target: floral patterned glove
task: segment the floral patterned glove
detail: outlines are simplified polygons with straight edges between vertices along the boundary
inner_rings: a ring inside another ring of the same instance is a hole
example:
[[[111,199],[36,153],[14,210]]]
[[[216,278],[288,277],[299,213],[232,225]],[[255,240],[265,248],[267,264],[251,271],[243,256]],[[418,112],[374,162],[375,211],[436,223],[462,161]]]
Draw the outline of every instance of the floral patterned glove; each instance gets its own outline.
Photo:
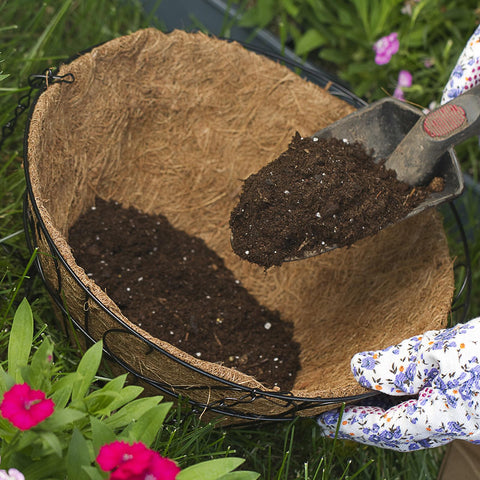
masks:
[[[406,451],[433,447],[445,444],[455,439],[462,439],[480,444],[480,317],[467,323],[446,330],[430,331],[420,336],[416,336],[381,351],[372,351],[356,354],[351,361],[353,375],[362,386],[382,392],[390,396],[403,397],[397,405],[387,409],[376,406],[347,406],[340,420],[339,437],[394,450]],[[337,410],[321,414],[316,421],[327,435],[334,437],[341,412]]]
[[[480,82],[480,25],[470,38],[459,58],[455,67],[452,72],[444,90],[441,103],[445,103],[451,100]]]
[[[353,374],[362,386],[379,391],[400,400],[394,407],[366,406],[346,406],[339,426],[340,410],[330,411],[319,416],[317,420],[327,435],[334,436],[338,425],[338,437],[401,451],[407,451],[438,446],[459,438],[480,444],[480,317],[466,324],[445,330],[428,332],[381,351],[360,353],[354,356],[351,363]],[[480,25],[472,35],[460,56],[444,90],[441,103],[446,103],[480,82]],[[406,401],[399,397],[410,396]]]

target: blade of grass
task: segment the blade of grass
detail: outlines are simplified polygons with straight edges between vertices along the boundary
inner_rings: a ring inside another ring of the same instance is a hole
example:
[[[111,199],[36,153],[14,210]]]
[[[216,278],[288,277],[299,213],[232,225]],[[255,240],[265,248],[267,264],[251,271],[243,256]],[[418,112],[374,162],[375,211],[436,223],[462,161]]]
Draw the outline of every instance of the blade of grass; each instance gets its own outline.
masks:
[[[11,293],[11,297],[5,312],[4,313],[2,324],[3,329],[7,319],[7,317],[9,312],[22,285],[27,276],[28,273],[35,260],[37,253],[38,249],[36,248],[30,257],[30,259],[21,276],[17,283],[12,289]]]
[[[374,459],[370,459],[369,461],[362,466],[360,468],[357,472],[347,478],[350,480],[354,480],[352,479],[356,478],[362,473],[371,465],[376,461]]]
[[[26,74],[30,67],[31,63],[35,58],[39,52],[56,30],[57,26],[64,17],[69,9],[71,5],[73,0],[65,0],[63,4],[56,14],[51,20],[36,42],[27,54],[25,58],[25,64],[20,73],[20,78],[24,78]]]
[[[335,448],[337,443],[339,431],[343,415],[346,405],[344,402],[340,408],[339,417],[336,428],[335,436],[333,440],[330,455],[326,462],[324,472],[328,473],[329,474],[332,467],[333,462],[335,453]]]
[[[277,475],[277,479],[279,480],[283,477],[283,478],[288,479],[288,475],[289,471],[290,461],[293,449],[293,443],[295,432],[295,426],[296,425],[292,424],[289,435],[285,437],[284,446],[284,453],[282,463],[279,470]]]
[[[19,230],[2,238],[0,238],[0,244],[3,243],[5,243],[11,239],[17,236],[18,235],[22,234],[24,232],[23,228],[22,230]]]

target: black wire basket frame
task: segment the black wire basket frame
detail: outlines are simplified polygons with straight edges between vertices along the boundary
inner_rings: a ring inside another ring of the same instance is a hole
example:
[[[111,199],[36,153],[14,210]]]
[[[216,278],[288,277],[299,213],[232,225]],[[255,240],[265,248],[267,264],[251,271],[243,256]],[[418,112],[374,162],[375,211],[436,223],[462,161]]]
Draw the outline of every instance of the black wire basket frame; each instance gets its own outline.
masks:
[[[36,269],[53,301],[61,312],[63,321],[62,328],[67,331],[72,328],[80,333],[88,346],[96,342],[90,332],[90,313],[92,302],[114,320],[118,328],[107,330],[103,336],[104,354],[115,363],[134,376],[137,381],[150,387],[154,390],[175,398],[185,398],[198,411],[209,411],[216,414],[231,416],[241,420],[284,421],[291,420],[301,412],[308,416],[308,411],[321,406],[336,405],[343,402],[356,402],[378,394],[374,392],[348,397],[326,398],[317,397],[313,398],[295,396],[290,392],[272,392],[243,386],[213,375],[187,363],[169,353],[142,336],[106,307],[81,281],[62,256],[49,234],[41,216],[32,191],[28,165],[28,134],[31,116],[39,97],[47,87],[45,83],[40,89],[31,106],[24,139],[24,154],[26,185],[23,214],[26,239],[29,250],[33,253],[42,237],[49,247],[48,255],[53,259],[57,276],[55,285],[46,277],[39,256],[35,259]],[[176,368],[192,370],[210,382],[208,386],[173,385],[148,378],[119,356],[115,351],[115,335],[124,335],[133,336],[142,343],[145,355],[160,355],[171,361]],[[244,43],[246,48],[283,64],[298,74],[322,87],[328,87],[329,93],[342,99],[358,109],[368,104],[330,77],[321,71],[305,67],[295,61]],[[470,257],[467,239],[460,217],[453,203],[449,203],[463,247],[464,257],[462,262],[457,261],[455,268],[458,286],[452,306],[452,311],[456,311],[458,316],[457,322],[465,321],[470,301],[471,281]],[[84,291],[84,319],[72,318],[67,308],[63,297],[60,265]],[[259,401],[267,402],[281,408],[282,414],[268,415],[249,412],[249,406]],[[211,402],[190,399],[193,393],[203,390],[204,398],[208,399],[212,388],[218,393],[229,392],[222,399]]]

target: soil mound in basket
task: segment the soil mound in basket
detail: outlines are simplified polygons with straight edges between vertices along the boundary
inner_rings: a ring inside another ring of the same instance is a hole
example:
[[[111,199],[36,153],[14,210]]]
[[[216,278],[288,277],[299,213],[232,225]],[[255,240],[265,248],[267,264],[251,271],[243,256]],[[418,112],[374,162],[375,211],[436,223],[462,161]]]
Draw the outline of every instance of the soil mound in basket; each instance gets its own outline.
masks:
[[[395,171],[385,169],[383,165],[375,163],[373,158],[360,143],[349,144],[336,138],[321,139],[308,137],[304,138],[297,132],[285,152],[258,172],[248,177],[244,183],[238,204],[232,212],[230,222],[233,249],[242,258],[267,268],[282,263],[289,258],[303,256],[303,252],[319,251],[351,245],[360,239],[369,236],[402,219],[417,206],[433,191],[441,191],[444,187],[443,179],[436,178],[426,187],[413,187],[397,180]]]
[[[266,385],[286,390],[292,388],[299,365],[299,346],[292,338],[294,325],[281,319],[279,313],[262,306],[240,283],[225,266],[223,260],[200,239],[174,228],[163,215],[146,215],[133,208],[124,209],[116,202],[107,202],[97,198],[94,207],[81,216],[70,230],[69,236],[75,257],[97,284],[104,288],[129,319],[154,336],[165,339],[193,356],[234,368],[253,376]]]

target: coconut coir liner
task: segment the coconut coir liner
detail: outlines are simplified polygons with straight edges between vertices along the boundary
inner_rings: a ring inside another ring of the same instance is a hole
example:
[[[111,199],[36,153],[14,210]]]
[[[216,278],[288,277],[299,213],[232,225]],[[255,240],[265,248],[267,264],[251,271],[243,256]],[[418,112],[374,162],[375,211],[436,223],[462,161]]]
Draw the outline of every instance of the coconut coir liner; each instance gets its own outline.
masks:
[[[287,259],[301,259],[336,248],[349,246],[361,239],[377,233],[384,228],[402,220],[432,192],[444,190],[444,179],[435,177],[429,185],[413,187],[397,179],[395,171],[386,169],[381,162],[377,163],[360,143],[350,144],[335,138],[301,137],[297,131],[286,151],[276,159],[246,179],[237,205],[231,213],[232,248],[242,258],[267,268],[280,265]]]
[[[176,31],[167,35],[150,28],[103,44],[60,68],[59,74],[73,73],[74,84],[52,84],[38,99],[29,124],[26,154],[33,197],[49,236],[69,268],[52,258],[45,235],[39,236],[40,260],[50,288],[62,292],[66,309],[95,340],[103,337],[110,351],[141,374],[165,385],[199,387],[215,384],[215,379],[179,367],[174,358],[238,385],[267,389],[259,381],[238,371],[198,359],[169,344],[168,338],[158,339],[133,324],[75,260],[68,243],[68,230],[82,213],[93,206],[96,196],[134,207],[143,212],[164,214],[175,227],[201,238],[224,260],[225,264],[259,302],[294,322],[294,338],[300,345],[301,369],[291,392],[301,397],[340,397],[365,392],[351,377],[349,362],[352,355],[361,350],[381,348],[421,332],[446,326],[454,288],[453,269],[441,220],[435,211],[428,211],[352,246],[301,262],[293,262],[268,271],[237,258],[230,245],[229,216],[238,199],[243,180],[285,151],[295,130],[308,136],[353,111],[352,107],[284,67],[238,45],[197,34]],[[285,403],[259,400],[237,407],[258,414],[279,414],[285,411]],[[237,394],[232,390],[190,388],[190,398],[210,403]],[[127,332],[136,330],[145,338],[169,354],[152,352],[138,339]],[[118,317],[119,322],[104,312],[103,307],[87,299],[84,287]],[[81,280],[83,287],[72,278],[68,268]],[[305,413],[314,414],[325,406]]]

